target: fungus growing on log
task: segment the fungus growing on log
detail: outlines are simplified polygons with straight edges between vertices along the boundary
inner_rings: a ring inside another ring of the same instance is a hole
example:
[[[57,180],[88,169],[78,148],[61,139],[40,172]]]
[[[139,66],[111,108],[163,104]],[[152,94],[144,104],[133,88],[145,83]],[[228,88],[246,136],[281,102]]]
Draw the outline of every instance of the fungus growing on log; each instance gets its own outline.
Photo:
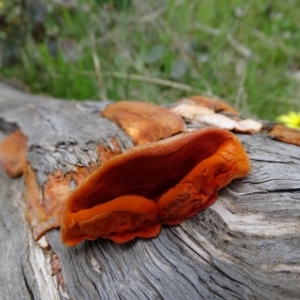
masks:
[[[26,218],[32,230],[34,240],[38,239],[50,229],[60,226],[61,212],[65,204],[64,199],[70,192],[69,182],[72,177],[71,173],[64,176],[60,170],[48,175],[48,179],[44,186],[40,187],[37,182],[34,170],[29,163],[26,166],[24,174],[25,176],[25,193],[24,193],[26,212]]]
[[[186,98],[184,98],[178,101],[178,103],[183,103],[187,101],[190,102],[212,109],[215,112],[225,112],[229,114],[235,115],[239,115],[240,113],[232,107],[224,102],[220,100],[214,99],[207,97],[199,95],[195,95],[197,96],[190,96]]]
[[[44,234],[51,229],[61,225],[61,217],[63,209],[66,203],[66,199],[72,191],[72,186],[78,186],[100,166],[94,163],[90,163],[88,168],[76,165],[75,170],[70,172],[64,173],[59,169],[54,172],[47,175],[47,180],[43,186],[40,187],[36,179],[36,175],[30,164],[26,162],[25,173],[25,192],[26,218],[32,229],[34,240],[38,240]],[[114,151],[104,146],[98,146],[98,156],[101,164],[122,152],[116,141],[114,139],[110,142],[114,147]]]
[[[103,110],[102,116],[107,118],[119,125],[134,141],[136,145],[139,145],[150,142],[154,142],[171,136],[186,130],[186,126],[182,119],[179,116],[165,108],[151,103],[136,101],[121,101],[110,105]]]
[[[277,125],[272,126],[271,130],[268,133],[269,137],[270,135],[272,139],[278,140],[283,142],[300,146],[300,130],[292,128],[290,128],[286,126],[281,124],[277,124]]]
[[[238,115],[234,115],[234,118],[230,118],[229,116],[219,113],[217,113],[212,109],[192,101],[186,100],[179,103],[171,108],[171,111],[181,116],[185,120],[192,123],[199,124],[203,125],[216,126],[220,128],[234,131],[238,132],[251,133],[256,133],[262,131],[262,123],[251,119],[241,119]]]
[[[0,145],[0,165],[2,165],[6,172],[10,177],[15,178],[21,176],[24,170],[26,162],[27,141],[27,137],[18,129],[4,139]]]
[[[138,237],[148,238],[156,236],[159,232],[162,224],[171,225],[178,224],[187,218],[191,217],[214,202],[217,197],[218,190],[230,183],[233,179],[244,177],[249,173],[250,165],[247,155],[238,139],[231,132],[215,128],[206,128],[183,133],[164,140],[135,147],[109,160],[105,163],[70,194],[63,215],[61,229],[61,236],[64,243],[71,246],[80,242],[84,239],[94,240],[100,237],[109,238],[118,243],[123,243]]]
[[[71,172],[63,173],[62,170],[58,169],[51,173],[47,174],[47,180],[41,187],[37,181],[35,170],[26,159],[27,149],[27,138],[20,130],[16,130],[4,139],[0,145],[0,164],[5,170],[8,175],[13,178],[20,176],[24,173],[25,181],[25,192],[24,192],[26,212],[26,218],[32,230],[34,240],[37,240],[50,229],[61,226],[61,214],[65,205],[65,201],[72,190],[72,185],[79,185],[93,172],[98,168],[98,165],[90,163],[89,167],[75,166],[75,170]],[[104,146],[98,145],[97,152],[100,162],[102,163],[123,152],[122,151],[116,140],[112,139],[110,142],[114,150]]]

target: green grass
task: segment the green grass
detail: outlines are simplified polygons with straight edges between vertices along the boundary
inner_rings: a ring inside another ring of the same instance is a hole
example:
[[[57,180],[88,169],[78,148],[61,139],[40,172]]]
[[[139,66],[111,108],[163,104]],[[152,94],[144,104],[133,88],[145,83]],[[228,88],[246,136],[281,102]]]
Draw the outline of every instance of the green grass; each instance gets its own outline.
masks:
[[[198,94],[215,95],[223,98],[246,115],[272,120],[278,115],[291,110],[300,110],[300,79],[295,77],[300,67],[300,22],[296,0],[249,1],[241,0],[203,0],[199,1],[179,0],[133,1],[131,6],[125,9],[109,9],[110,5],[102,6],[91,0],[82,0],[72,9],[52,5],[55,13],[48,13],[46,24],[47,30],[55,33],[58,38],[58,54],[54,57],[50,55],[46,43],[35,43],[29,35],[21,51],[21,61],[16,64],[1,68],[1,75],[18,78],[30,87],[33,92],[50,94],[55,97],[70,99],[137,99],[155,102],[172,102],[183,96]],[[98,68],[97,61],[101,64]]]

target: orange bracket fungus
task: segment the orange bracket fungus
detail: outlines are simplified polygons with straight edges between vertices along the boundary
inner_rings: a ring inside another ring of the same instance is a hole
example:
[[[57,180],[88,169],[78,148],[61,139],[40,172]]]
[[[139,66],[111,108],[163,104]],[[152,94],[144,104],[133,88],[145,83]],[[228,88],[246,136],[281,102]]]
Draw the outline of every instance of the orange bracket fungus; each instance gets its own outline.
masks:
[[[202,106],[211,109],[215,112],[224,112],[233,115],[239,115],[240,113],[232,107],[224,102],[220,100],[214,99],[200,95],[195,95],[197,96],[190,96],[186,98],[179,100],[179,103],[188,101]]]
[[[51,229],[60,226],[61,222],[61,215],[68,196],[72,191],[72,185],[79,185],[93,172],[99,167],[96,163],[90,162],[88,167],[80,166],[78,165],[71,171],[64,173],[60,169],[48,174],[45,183],[40,187],[37,181],[35,172],[29,163],[27,163],[24,171],[25,179],[25,190],[26,218],[32,228],[33,236],[35,240],[39,239],[44,234]],[[102,163],[121,153],[122,152],[115,140],[110,140],[114,148],[114,151],[103,146],[97,146],[98,157]]]
[[[190,123],[198,124],[204,126],[216,126],[220,128],[238,132],[249,133],[256,133],[261,131],[263,127],[262,123],[249,118],[245,119],[241,118],[238,112],[234,109],[225,103],[219,100],[211,99],[206,97],[200,96],[192,96],[194,97],[184,98],[178,101],[170,110],[175,113],[181,116],[185,120]]]
[[[273,125],[271,129],[268,133],[269,136],[274,139],[283,142],[300,146],[300,130],[292,128],[290,128],[284,125],[280,124],[275,124],[277,125]]]
[[[186,130],[186,126],[183,120],[177,115],[165,108],[151,103],[136,101],[121,101],[110,105],[103,110],[102,116],[107,118],[116,123],[132,138],[136,145],[140,145],[149,142],[154,142],[171,136],[178,133]]]
[[[69,195],[62,219],[61,230],[61,236],[64,243],[71,246],[80,242],[84,239],[94,240],[100,237],[109,238],[118,243],[123,243],[138,237],[148,238],[157,236],[162,225],[175,225],[191,217],[211,204],[216,200],[218,190],[228,184],[234,179],[246,176],[250,170],[250,164],[246,152],[235,135],[228,131],[216,128],[205,128],[184,133],[156,142],[137,146],[118,155],[105,162]]]
[[[4,139],[0,145],[0,165],[2,165],[7,173],[10,177],[15,178],[21,176],[24,170],[26,162],[27,141],[27,137],[18,129]]]
[[[32,230],[34,240],[38,240],[48,231],[53,228],[60,226],[61,220],[61,214],[68,196],[72,191],[72,185],[80,185],[84,180],[87,177],[99,167],[96,163],[90,162],[88,167],[76,165],[73,169],[64,173],[61,169],[57,169],[47,174],[46,180],[42,184],[38,181],[36,171],[26,158],[28,149],[27,148],[28,138],[18,129],[6,137],[0,144],[0,164],[5,170],[8,175],[13,178],[21,176],[24,172],[25,188],[24,193],[26,218]],[[97,155],[102,163],[123,152],[115,139],[110,139],[111,148],[102,146],[97,146]]]

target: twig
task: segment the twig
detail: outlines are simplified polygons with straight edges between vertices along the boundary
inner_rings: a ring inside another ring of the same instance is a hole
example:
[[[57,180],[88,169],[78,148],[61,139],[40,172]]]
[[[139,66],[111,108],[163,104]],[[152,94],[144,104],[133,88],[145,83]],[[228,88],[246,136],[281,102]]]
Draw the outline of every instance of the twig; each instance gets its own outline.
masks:
[[[236,72],[239,77],[240,75],[240,78],[236,96],[234,107],[239,108],[243,106],[244,107],[247,105],[245,104],[247,103],[242,103],[246,96],[248,96],[245,93],[245,83],[247,75],[247,62],[244,58],[237,63],[237,68],[240,67],[238,71]]]
[[[258,56],[253,54],[253,53],[249,48],[244,45],[243,45],[236,40],[233,36],[229,34],[227,37],[227,40],[229,43],[239,55],[247,59],[251,57],[255,57],[256,59],[260,58]]]
[[[218,97],[212,93],[210,92],[212,91],[204,91],[194,87],[184,84],[172,81],[159,78],[151,77],[142,75],[126,73],[118,72],[107,71],[103,71],[101,75],[105,76],[124,79],[129,80],[134,80],[136,81],[149,83],[158,85],[172,88],[188,92],[197,92],[207,96]],[[91,71],[75,71],[78,73],[82,74],[86,76],[95,76],[95,73]]]
[[[212,27],[205,24],[200,23],[196,23],[194,27],[196,29],[201,30],[206,33],[214,36],[219,36],[223,33],[221,29]]]
[[[166,9],[164,8],[166,7],[162,6],[152,12],[142,17],[139,21],[141,23],[153,22],[156,19],[163,13],[164,13]]]
[[[101,67],[99,59],[95,51],[92,51],[93,60],[95,69],[95,73],[97,80],[98,85],[99,93],[101,100],[106,100],[107,98],[107,96],[106,91],[104,86],[102,77],[101,72]]]
[[[130,74],[119,72],[113,72],[107,71],[102,73],[106,76],[109,76],[117,78],[123,78],[131,80],[139,81],[144,82],[155,84],[169,87],[173,88],[190,92],[192,91],[196,91],[197,89],[188,85],[183,84],[176,82],[163,79],[159,78],[152,77],[135,74]]]
[[[161,7],[154,11],[150,14],[147,14],[143,16],[137,21],[136,18],[135,18],[126,25],[128,30],[131,28],[136,26],[138,22],[139,23],[142,24],[150,22],[152,22],[157,18],[165,11],[165,7],[161,6],[163,7]],[[108,40],[112,39],[120,33],[124,29],[121,27],[117,27],[107,32],[98,39],[98,41],[100,44],[105,42]]]
[[[277,47],[279,48],[288,54],[298,57],[300,57],[298,49],[290,47],[279,41],[279,39],[275,39],[267,35],[260,31],[255,29],[255,30],[252,31],[252,35],[259,39],[267,44],[272,47]]]

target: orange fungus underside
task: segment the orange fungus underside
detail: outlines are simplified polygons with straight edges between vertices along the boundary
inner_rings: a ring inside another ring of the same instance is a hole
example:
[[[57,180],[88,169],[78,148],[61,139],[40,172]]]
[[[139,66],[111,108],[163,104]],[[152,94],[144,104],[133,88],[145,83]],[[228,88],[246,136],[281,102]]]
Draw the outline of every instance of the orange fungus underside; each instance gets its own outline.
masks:
[[[63,215],[61,229],[61,234],[63,242],[68,245],[74,245],[85,239],[93,240],[100,237],[109,238],[118,243],[123,243],[138,237],[148,238],[156,236],[163,224],[172,225],[181,223],[185,219],[193,216],[216,200],[218,190],[230,183],[233,179],[244,177],[249,173],[250,165],[247,155],[237,137],[228,131],[215,128],[206,128],[180,134],[158,142],[135,147],[109,160],[90,176],[70,194]]]

